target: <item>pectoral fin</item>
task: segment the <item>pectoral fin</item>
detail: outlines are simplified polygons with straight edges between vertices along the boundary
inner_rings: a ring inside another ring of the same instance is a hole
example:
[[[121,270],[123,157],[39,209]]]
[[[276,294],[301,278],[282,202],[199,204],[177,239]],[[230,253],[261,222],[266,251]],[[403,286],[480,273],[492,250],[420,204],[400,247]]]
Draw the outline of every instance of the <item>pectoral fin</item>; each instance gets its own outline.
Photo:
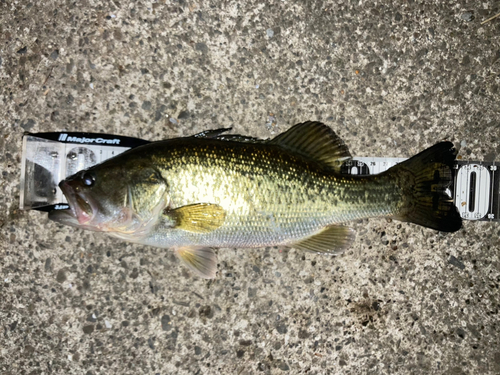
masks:
[[[199,276],[206,279],[211,279],[215,278],[217,270],[217,257],[212,248],[188,247],[182,247],[175,250],[176,253],[180,260],[192,271]]]
[[[208,233],[220,227],[224,222],[226,213],[222,207],[216,204],[200,203],[201,204],[196,204],[184,206],[171,210],[165,211],[164,214],[168,216],[174,223],[175,228],[195,233]]]
[[[328,226],[320,232],[299,242],[291,244],[291,247],[301,250],[317,253],[339,254],[351,245],[355,237],[355,233],[351,228],[344,226]]]

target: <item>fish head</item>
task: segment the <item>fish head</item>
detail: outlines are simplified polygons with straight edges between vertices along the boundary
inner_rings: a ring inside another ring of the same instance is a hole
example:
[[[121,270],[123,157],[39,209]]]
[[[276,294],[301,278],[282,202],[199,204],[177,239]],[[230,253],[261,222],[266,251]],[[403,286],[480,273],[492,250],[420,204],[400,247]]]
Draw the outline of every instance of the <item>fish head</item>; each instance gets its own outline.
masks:
[[[70,207],[68,210],[54,210],[49,213],[49,219],[64,224],[90,230],[112,232],[118,236],[131,236],[135,238],[144,235],[159,219],[163,210],[166,206],[168,200],[166,196],[167,185],[165,181],[157,170],[147,165],[134,163],[107,162],[76,173],[60,182],[59,186],[66,198]]]

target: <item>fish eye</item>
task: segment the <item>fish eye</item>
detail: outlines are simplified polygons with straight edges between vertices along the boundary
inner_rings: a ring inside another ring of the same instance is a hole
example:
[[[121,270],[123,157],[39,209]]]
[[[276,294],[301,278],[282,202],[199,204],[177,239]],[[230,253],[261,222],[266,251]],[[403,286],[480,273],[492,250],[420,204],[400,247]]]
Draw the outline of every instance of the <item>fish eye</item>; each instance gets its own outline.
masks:
[[[95,182],[95,178],[92,174],[88,172],[84,172],[82,175],[82,181],[84,185],[88,187],[92,187],[93,186]]]

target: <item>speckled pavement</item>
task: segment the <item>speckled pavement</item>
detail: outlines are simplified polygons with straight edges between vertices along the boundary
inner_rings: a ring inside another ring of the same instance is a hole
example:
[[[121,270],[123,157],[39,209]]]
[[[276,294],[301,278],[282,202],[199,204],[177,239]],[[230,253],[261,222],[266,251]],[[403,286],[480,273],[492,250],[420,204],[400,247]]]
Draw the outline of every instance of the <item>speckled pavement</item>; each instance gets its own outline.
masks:
[[[153,140],[186,135],[212,128],[233,127],[234,132],[268,138],[301,121],[320,120],[332,127],[348,144],[353,155],[408,157],[444,138],[462,146],[459,156],[475,160],[493,160],[500,152],[500,17],[481,26],[481,22],[500,12],[500,3],[492,1],[412,1],[381,2],[338,0],[330,1],[158,1],[27,1],[0,0],[0,157],[1,178],[0,215],[0,374],[36,374],[445,374],[500,374],[499,290],[500,276],[499,247],[500,223],[466,222],[462,231],[447,235],[406,223],[377,219],[351,223],[358,235],[351,249],[337,258],[283,249],[219,249],[219,275],[213,282],[196,278],[168,251],[136,245],[49,222],[45,213],[19,211],[20,148],[23,131],[86,131],[115,133]]]

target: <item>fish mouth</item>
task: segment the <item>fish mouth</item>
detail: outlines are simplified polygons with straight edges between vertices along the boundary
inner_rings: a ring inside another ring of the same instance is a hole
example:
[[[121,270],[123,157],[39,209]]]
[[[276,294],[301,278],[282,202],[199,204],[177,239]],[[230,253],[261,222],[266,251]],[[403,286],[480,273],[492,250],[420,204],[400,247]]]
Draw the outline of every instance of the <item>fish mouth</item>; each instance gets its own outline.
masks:
[[[73,217],[72,221],[77,220],[79,225],[85,225],[92,221],[95,215],[96,211],[92,202],[90,199],[84,197],[82,193],[78,191],[80,188],[71,186],[71,183],[65,180],[60,183],[59,185],[68,202],[70,209],[65,211],[70,211]],[[64,216],[66,217],[70,213],[66,212]],[[67,219],[69,220],[69,216]]]
[[[80,224],[76,217],[71,209],[62,209],[60,210],[53,210],[49,211],[48,216],[50,220],[60,224],[74,227],[87,230],[96,231],[100,230],[94,226],[90,225],[84,225]]]

